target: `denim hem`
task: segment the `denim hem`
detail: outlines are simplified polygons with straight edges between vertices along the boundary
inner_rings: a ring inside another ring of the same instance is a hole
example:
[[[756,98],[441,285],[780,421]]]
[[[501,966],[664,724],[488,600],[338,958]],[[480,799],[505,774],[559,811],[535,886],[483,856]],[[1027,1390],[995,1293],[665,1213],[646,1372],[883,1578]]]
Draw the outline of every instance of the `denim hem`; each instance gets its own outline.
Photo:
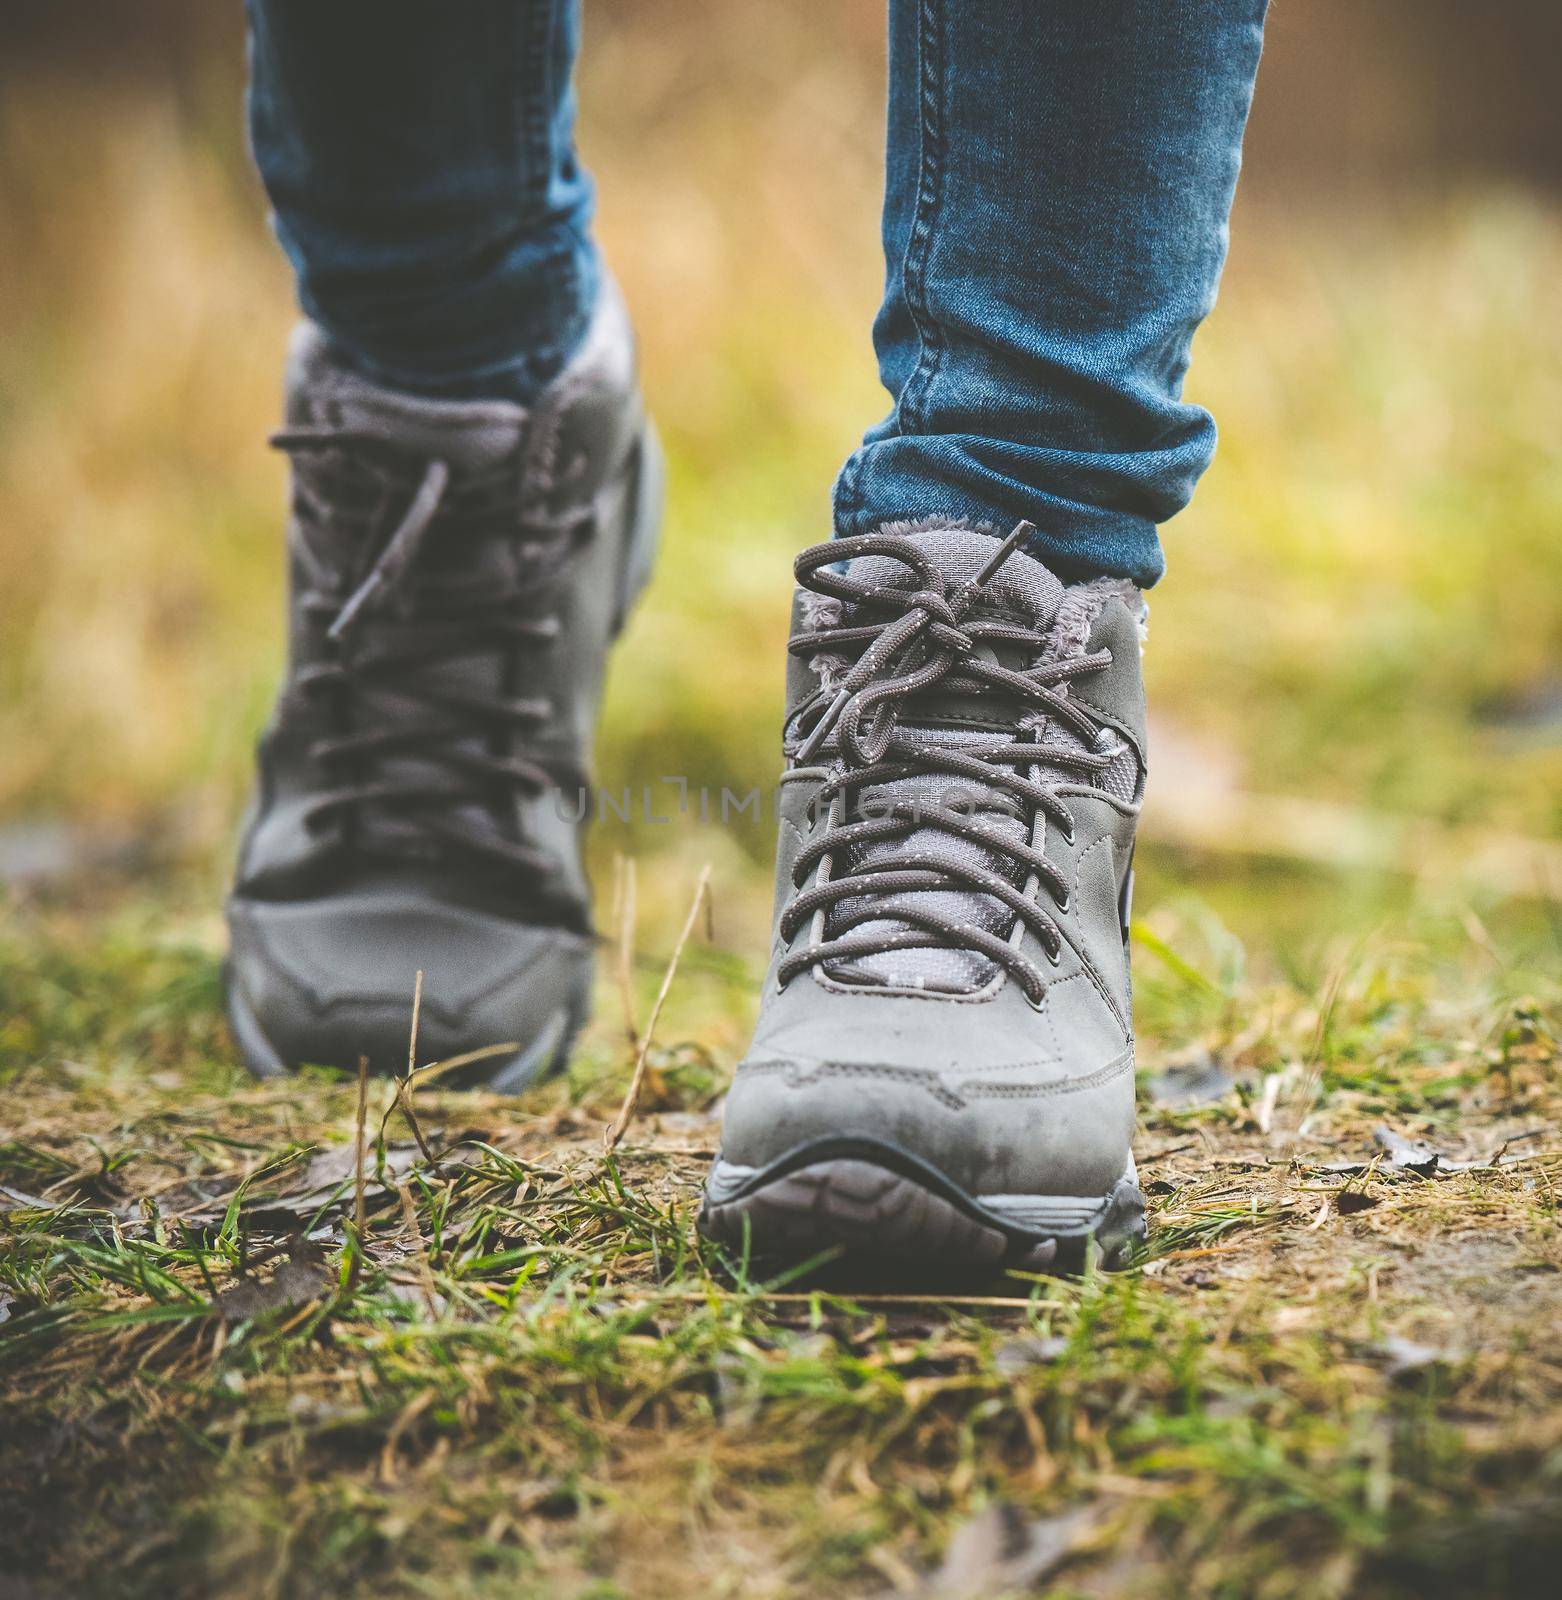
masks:
[[[1103,515],[1091,518],[1089,527],[1065,531],[1039,524],[1024,548],[1069,583],[1107,577],[1126,579],[1144,590],[1153,587],[1165,573],[1165,559],[1154,524],[1132,516]],[[1006,536],[1021,519],[953,501],[942,509],[922,501],[899,512],[836,511],[832,537],[845,538],[884,530],[897,523],[920,529],[940,526],[966,529],[999,537]]]
[[[565,281],[557,285],[557,297],[568,306],[556,334],[543,344],[531,344],[523,348],[494,349],[493,358],[442,367],[387,358],[372,351],[360,333],[346,327],[306,292],[300,296],[305,314],[324,331],[346,362],[367,378],[391,388],[435,398],[470,400],[504,400],[528,404],[560,374],[584,342],[599,299],[602,273],[593,251],[577,258]]]

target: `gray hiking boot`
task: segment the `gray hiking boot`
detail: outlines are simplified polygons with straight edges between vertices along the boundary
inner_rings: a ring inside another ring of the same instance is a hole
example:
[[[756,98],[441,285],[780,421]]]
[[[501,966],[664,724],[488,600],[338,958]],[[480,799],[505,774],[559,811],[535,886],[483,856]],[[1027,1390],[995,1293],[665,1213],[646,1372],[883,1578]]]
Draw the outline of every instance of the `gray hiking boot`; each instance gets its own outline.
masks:
[[[580,353],[534,405],[435,401],[389,390],[347,369],[316,329],[301,328],[290,356],[286,428],[274,441],[292,457],[290,659],[278,703],[259,750],[259,786],[247,820],[228,914],[232,949],[225,980],[231,1026],[250,1068],[266,1076],[303,1061],[395,1071],[405,1064],[415,972],[425,972],[419,1043],[421,1062],[507,1043],[481,1070],[483,1081],[512,1090],[561,1061],[588,1008],[593,937],[577,827],[607,649],[649,571],[659,507],[659,459],[636,386],[632,342],[621,300],[608,288]]]
[[[976,1267],[1077,1265],[1093,1238],[1110,1260],[1144,1229],[1133,1161],[1134,1079],[1126,930],[1134,834],[1146,768],[1137,589],[1111,579],[1068,587],[1018,546],[1025,524],[1003,543],[981,531],[910,524],[818,545],[799,556],[784,735],[775,937],[755,1037],[727,1098],[721,1149],[707,1184],[701,1228],[739,1251],[803,1257],[835,1244],[866,1253]]]

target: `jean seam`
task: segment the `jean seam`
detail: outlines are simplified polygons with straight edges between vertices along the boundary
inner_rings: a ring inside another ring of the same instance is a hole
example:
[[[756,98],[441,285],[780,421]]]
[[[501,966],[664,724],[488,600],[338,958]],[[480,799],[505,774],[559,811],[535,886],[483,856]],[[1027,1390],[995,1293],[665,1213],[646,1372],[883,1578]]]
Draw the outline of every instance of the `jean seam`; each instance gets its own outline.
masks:
[[[511,77],[517,88],[513,97],[512,150],[518,169],[516,185],[520,204],[529,211],[545,198],[550,155],[547,114],[549,102],[547,75],[552,6],[524,5],[516,8],[513,40],[515,55]],[[543,79],[541,93],[521,93],[520,86],[534,83],[539,74]]]
[[[555,66],[559,56],[559,33],[566,27],[565,12],[573,0],[551,0],[540,8],[546,23],[542,44],[545,66],[545,93],[542,100],[543,112],[544,184],[542,195],[547,202],[556,166],[552,138],[555,131],[554,109],[568,89],[569,66],[565,67],[565,82],[555,82]],[[560,345],[567,352],[577,348],[584,335],[586,321],[589,314],[587,285],[577,250],[571,254],[568,268],[566,326]],[[574,152],[574,131],[569,131],[569,151]]]
[[[531,85],[534,92],[515,94],[511,146],[519,169],[516,187],[521,213],[516,220],[519,227],[540,233],[560,226],[553,220],[536,229],[536,217],[546,214],[554,169],[553,112],[559,86],[554,82],[555,32],[562,25],[561,6],[552,0],[531,0],[515,8],[513,84]],[[559,338],[496,369],[522,373],[528,382],[546,381],[579,342],[586,315],[584,285],[572,252],[567,250],[562,270],[562,328]],[[573,224],[563,230],[573,238]]]
[[[899,397],[896,408],[897,432],[903,435],[923,432],[926,426],[925,399],[941,363],[943,348],[941,333],[927,306],[927,275],[932,242],[943,199],[944,137],[943,114],[943,0],[921,0],[918,14],[919,120],[920,142],[917,198],[902,271],[903,294],[919,339],[919,358]]]

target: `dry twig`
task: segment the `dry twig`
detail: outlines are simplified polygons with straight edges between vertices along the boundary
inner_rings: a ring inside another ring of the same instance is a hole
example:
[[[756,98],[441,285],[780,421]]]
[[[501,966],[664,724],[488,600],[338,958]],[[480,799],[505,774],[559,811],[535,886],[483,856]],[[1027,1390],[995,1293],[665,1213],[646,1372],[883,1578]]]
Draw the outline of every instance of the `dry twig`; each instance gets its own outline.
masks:
[[[355,1285],[360,1271],[366,1222],[365,1186],[366,1138],[369,1063],[367,1055],[360,1055],[358,1065],[358,1084],[356,1128],[354,1198],[355,1247],[350,1274],[350,1286]]]
[[[639,1037],[634,1015],[633,980],[634,941],[636,917],[636,866],[634,858],[620,854],[615,859],[616,978],[628,1044],[632,1051],[638,1049]]]
[[[651,1042],[659,1015],[672,986],[683,950],[692,932],[708,889],[711,867],[707,862],[699,873],[692,902],[651,1010],[640,1046],[630,1084],[623,1103],[616,1117],[604,1134],[604,1149],[610,1152],[617,1147],[634,1115],[643,1085]]]

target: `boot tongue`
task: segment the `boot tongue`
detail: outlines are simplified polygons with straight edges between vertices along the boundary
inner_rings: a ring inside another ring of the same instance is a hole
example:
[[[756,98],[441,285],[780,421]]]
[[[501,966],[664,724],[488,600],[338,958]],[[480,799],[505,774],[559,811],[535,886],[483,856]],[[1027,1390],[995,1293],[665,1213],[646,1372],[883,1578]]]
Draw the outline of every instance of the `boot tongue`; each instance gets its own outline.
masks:
[[[1050,627],[1063,600],[1063,584],[1039,560],[1017,547],[983,585],[981,593],[972,603],[966,615],[1001,618],[1044,633]],[[910,533],[928,561],[943,578],[946,597],[952,599],[962,587],[975,582],[996,555],[998,541],[995,536],[964,528],[936,527]],[[854,558],[846,569],[854,580],[877,588],[914,592],[923,586],[918,574],[893,557],[870,555]]]
[[[898,727],[932,745],[971,751],[1009,743],[1020,729],[1022,703],[996,689],[968,693],[938,685],[903,706]],[[985,985],[998,970],[988,958],[968,949],[911,948],[829,964],[829,973],[840,981],[968,993]],[[1064,585],[1039,560],[1016,548],[965,607],[963,618],[999,621],[1043,635],[1051,630],[1064,596]],[[1031,829],[1004,790],[945,774],[931,773],[875,786],[864,797],[881,803],[916,798],[928,803],[957,793],[976,827],[989,834],[1027,841]],[[1003,937],[1012,921],[1012,911],[991,896],[954,887],[875,898],[884,915],[858,926],[857,933],[892,938],[914,933],[914,925],[894,915],[897,903],[912,905],[954,924],[970,923]],[[931,865],[942,859],[995,872],[1023,888],[1023,874],[1010,857],[936,826],[919,827],[901,840],[856,848],[842,867],[860,870],[878,861],[919,856]],[[952,601],[985,570],[996,552],[997,539],[968,529],[932,528],[912,535],[944,580],[944,593]],[[884,589],[916,592],[924,583],[906,564],[889,557],[869,556],[855,558],[847,568],[853,580]],[[1039,649],[983,640],[976,651],[1014,670],[1034,665]],[[842,903],[838,912],[845,918],[869,907],[866,898]]]
[[[1039,560],[1015,548],[975,596],[964,602],[963,619],[1002,622],[1042,634],[1049,632],[1063,598],[1063,585]],[[995,719],[1016,720],[1022,711],[1020,703],[990,688],[978,694],[958,690],[945,681],[904,705],[900,720],[903,727],[967,723],[977,731],[991,728]],[[965,529],[938,528],[914,535],[943,579],[945,597],[959,609],[965,591],[992,562],[997,542],[993,536]],[[912,593],[923,585],[918,576],[893,558],[869,556],[853,560],[848,569],[853,580]],[[980,641],[974,654],[1017,671],[1034,664],[1035,652],[1027,647],[999,641]]]
[[[413,458],[443,458],[457,476],[483,473],[512,466],[526,436],[527,413],[519,406],[505,401],[463,401],[428,398],[380,385],[349,367],[320,330],[305,322],[294,333],[288,357],[288,413],[294,424],[322,424],[378,435]]]
[[[450,475],[433,524],[416,560],[417,603],[402,595],[356,624],[344,648],[353,655],[406,656],[418,664],[404,674],[366,674],[355,693],[354,728],[429,727],[432,702],[526,692],[509,684],[508,654],[492,633],[474,635],[469,650],[453,643],[433,657],[426,656],[430,605],[435,615],[461,612],[463,596],[526,595],[541,557],[514,510],[527,441],[527,412],[504,401],[467,402],[425,398],[381,386],[350,368],[320,331],[307,323],[295,333],[289,357],[288,418],[294,426],[328,428],[380,439],[407,463],[377,489],[360,481],[350,494],[329,458],[295,460],[295,484],[321,512],[301,519],[299,538],[346,594],[367,575],[391,530],[417,492],[417,470],[426,459],[446,462]],[[449,781],[451,755],[479,758],[492,754],[491,739],[466,719],[452,719],[448,729],[376,758],[377,773],[390,782],[438,785]],[[431,841],[417,808],[366,808],[358,826],[369,836],[409,854],[440,854],[442,846]],[[493,803],[468,800],[443,807],[445,816],[479,835],[507,827],[511,803],[497,792]],[[449,624],[433,624],[448,640]]]

